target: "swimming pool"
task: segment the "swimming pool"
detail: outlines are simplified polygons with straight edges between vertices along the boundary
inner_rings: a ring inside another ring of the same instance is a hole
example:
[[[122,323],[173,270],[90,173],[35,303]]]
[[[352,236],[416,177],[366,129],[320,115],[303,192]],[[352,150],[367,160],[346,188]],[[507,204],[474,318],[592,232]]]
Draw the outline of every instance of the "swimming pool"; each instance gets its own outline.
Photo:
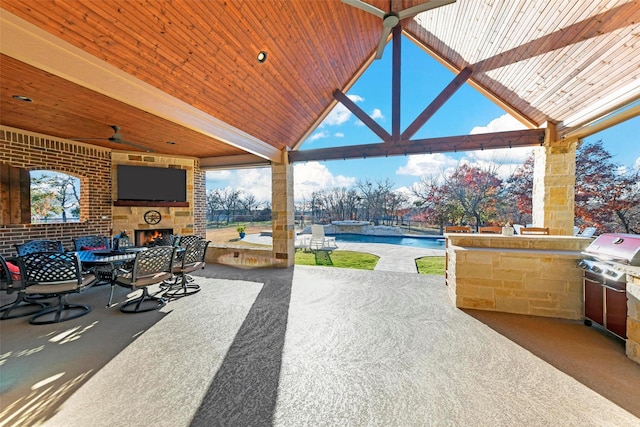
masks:
[[[373,243],[380,243],[391,244],[414,247],[432,249],[439,249],[444,250],[445,246],[445,243],[443,238],[439,236],[431,237],[417,237],[395,236],[381,236],[352,234],[336,234],[331,237],[335,237],[337,242]]]

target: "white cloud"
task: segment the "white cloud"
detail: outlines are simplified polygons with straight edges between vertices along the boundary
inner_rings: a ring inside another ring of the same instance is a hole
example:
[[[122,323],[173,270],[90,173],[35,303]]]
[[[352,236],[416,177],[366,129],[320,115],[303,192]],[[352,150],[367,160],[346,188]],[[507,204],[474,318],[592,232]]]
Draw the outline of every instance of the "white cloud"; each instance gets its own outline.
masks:
[[[260,202],[271,202],[271,169],[267,167],[263,168],[213,171],[207,171],[207,190],[220,189],[240,190],[245,194],[251,194]]]
[[[394,190],[394,192],[402,194],[407,198],[408,202],[412,204],[413,202],[418,200],[418,199],[414,194],[410,187],[403,186]]]
[[[337,138],[343,138],[345,136],[344,133],[340,132],[335,132],[333,136]]]
[[[312,134],[309,138],[310,143],[312,141],[329,137],[329,133],[326,131],[322,131]]]
[[[230,170],[218,170],[216,171],[207,171],[206,174],[206,178],[207,182],[222,181],[224,181],[229,180],[232,175],[233,172]]]
[[[517,147],[519,148],[476,151],[470,152],[466,152],[464,158],[470,165],[479,167],[485,169],[498,167],[497,171],[500,178],[505,179],[520,165],[525,161],[532,151],[533,147]],[[470,134],[474,134],[489,133],[527,129],[528,128],[509,114],[503,114],[503,115],[491,121],[485,126],[477,126],[471,129]]]
[[[207,171],[207,190],[218,189],[240,190],[245,194],[252,194],[260,202],[271,202],[271,168],[265,168],[213,171]],[[346,177],[342,175],[333,175],[326,166],[316,162],[294,164],[294,177],[295,189],[294,194],[296,201],[301,200],[303,197],[309,199],[312,192],[339,187],[353,187],[358,180],[354,177]]]
[[[528,129],[524,125],[510,115],[509,114],[505,114],[491,121],[488,125],[484,126],[477,126],[473,128],[470,132],[470,134],[474,134],[489,133],[506,131],[517,130],[521,130]]]
[[[435,154],[430,154],[412,155],[408,157],[406,165],[402,166],[396,170],[396,174],[402,175],[419,176],[425,176],[438,175],[449,169],[455,168],[459,161],[442,153],[437,153]]]
[[[484,170],[492,168],[497,168],[497,174],[502,179],[506,179],[527,159],[534,149],[533,147],[516,147],[518,148],[489,150],[468,152],[464,153],[463,161],[464,161],[472,166],[476,166]]]
[[[428,176],[451,172],[460,162],[486,169],[497,167],[498,175],[503,179],[507,177],[520,165],[524,162],[534,148],[530,147],[517,147],[519,148],[475,151],[461,153],[454,157],[443,153],[416,155],[409,156],[406,165],[399,168],[396,173],[402,175],[421,176]],[[471,130],[470,134],[488,133],[505,131],[526,129],[526,127],[507,113],[497,118],[492,120],[485,126],[476,126]]]
[[[308,200],[313,192],[338,187],[351,187],[356,183],[357,179],[353,177],[346,177],[342,175],[334,176],[326,166],[317,162],[308,162],[294,165],[294,174],[295,196],[296,201],[306,198]]]
[[[321,123],[320,127],[329,126],[337,126],[341,125],[345,123],[351,118],[352,114],[342,103],[338,103],[334,108]],[[356,103],[364,101],[364,98],[358,95],[347,95],[350,100]]]
[[[638,157],[635,162],[633,167],[635,168],[633,169],[640,170],[640,157]]]
[[[381,110],[377,108],[375,108],[369,116],[373,119],[375,120],[379,119],[384,120],[384,116]],[[362,121],[358,120],[355,123],[356,126],[365,126],[365,125]]]

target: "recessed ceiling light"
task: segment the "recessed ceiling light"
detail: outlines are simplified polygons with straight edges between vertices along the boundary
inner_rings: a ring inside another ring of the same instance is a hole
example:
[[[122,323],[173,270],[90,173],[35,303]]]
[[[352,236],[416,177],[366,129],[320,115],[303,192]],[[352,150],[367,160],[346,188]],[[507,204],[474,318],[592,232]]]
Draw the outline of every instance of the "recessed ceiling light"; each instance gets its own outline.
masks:
[[[264,63],[267,59],[267,52],[265,51],[260,51],[257,56],[257,59],[259,63]]]
[[[12,97],[17,100],[23,101],[26,102],[32,102],[32,99],[26,96],[18,95],[13,95]]]

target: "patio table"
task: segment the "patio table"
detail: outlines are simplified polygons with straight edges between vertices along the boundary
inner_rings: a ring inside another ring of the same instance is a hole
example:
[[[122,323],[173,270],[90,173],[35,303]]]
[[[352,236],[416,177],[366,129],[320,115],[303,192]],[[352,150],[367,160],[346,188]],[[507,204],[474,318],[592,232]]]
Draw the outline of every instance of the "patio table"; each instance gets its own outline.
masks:
[[[110,307],[112,301],[115,284],[116,273],[119,268],[126,264],[135,261],[136,253],[149,249],[145,247],[129,247],[123,250],[104,250],[82,251],[77,251],[80,260],[84,268],[92,270],[96,277],[96,281],[95,285],[101,282],[110,284],[110,295],[106,308]],[[183,253],[185,248],[180,247],[175,249],[177,253]]]
[[[113,295],[115,284],[114,282],[117,269],[125,264],[134,260],[137,252],[141,250],[146,250],[146,248],[128,248],[125,250],[94,250],[76,251],[84,269],[92,270],[96,277],[96,281],[94,285],[101,283],[107,283],[111,286],[109,299],[106,307],[110,307]]]

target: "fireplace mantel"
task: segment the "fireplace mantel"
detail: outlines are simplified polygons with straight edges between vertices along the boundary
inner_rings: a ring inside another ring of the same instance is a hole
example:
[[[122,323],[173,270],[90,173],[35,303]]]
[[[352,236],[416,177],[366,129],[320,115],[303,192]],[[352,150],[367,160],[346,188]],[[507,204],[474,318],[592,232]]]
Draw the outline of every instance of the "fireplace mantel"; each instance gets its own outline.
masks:
[[[189,202],[179,202],[157,201],[146,201],[124,200],[114,200],[113,203],[114,206],[130,206],[153,207],[189,207]]]

